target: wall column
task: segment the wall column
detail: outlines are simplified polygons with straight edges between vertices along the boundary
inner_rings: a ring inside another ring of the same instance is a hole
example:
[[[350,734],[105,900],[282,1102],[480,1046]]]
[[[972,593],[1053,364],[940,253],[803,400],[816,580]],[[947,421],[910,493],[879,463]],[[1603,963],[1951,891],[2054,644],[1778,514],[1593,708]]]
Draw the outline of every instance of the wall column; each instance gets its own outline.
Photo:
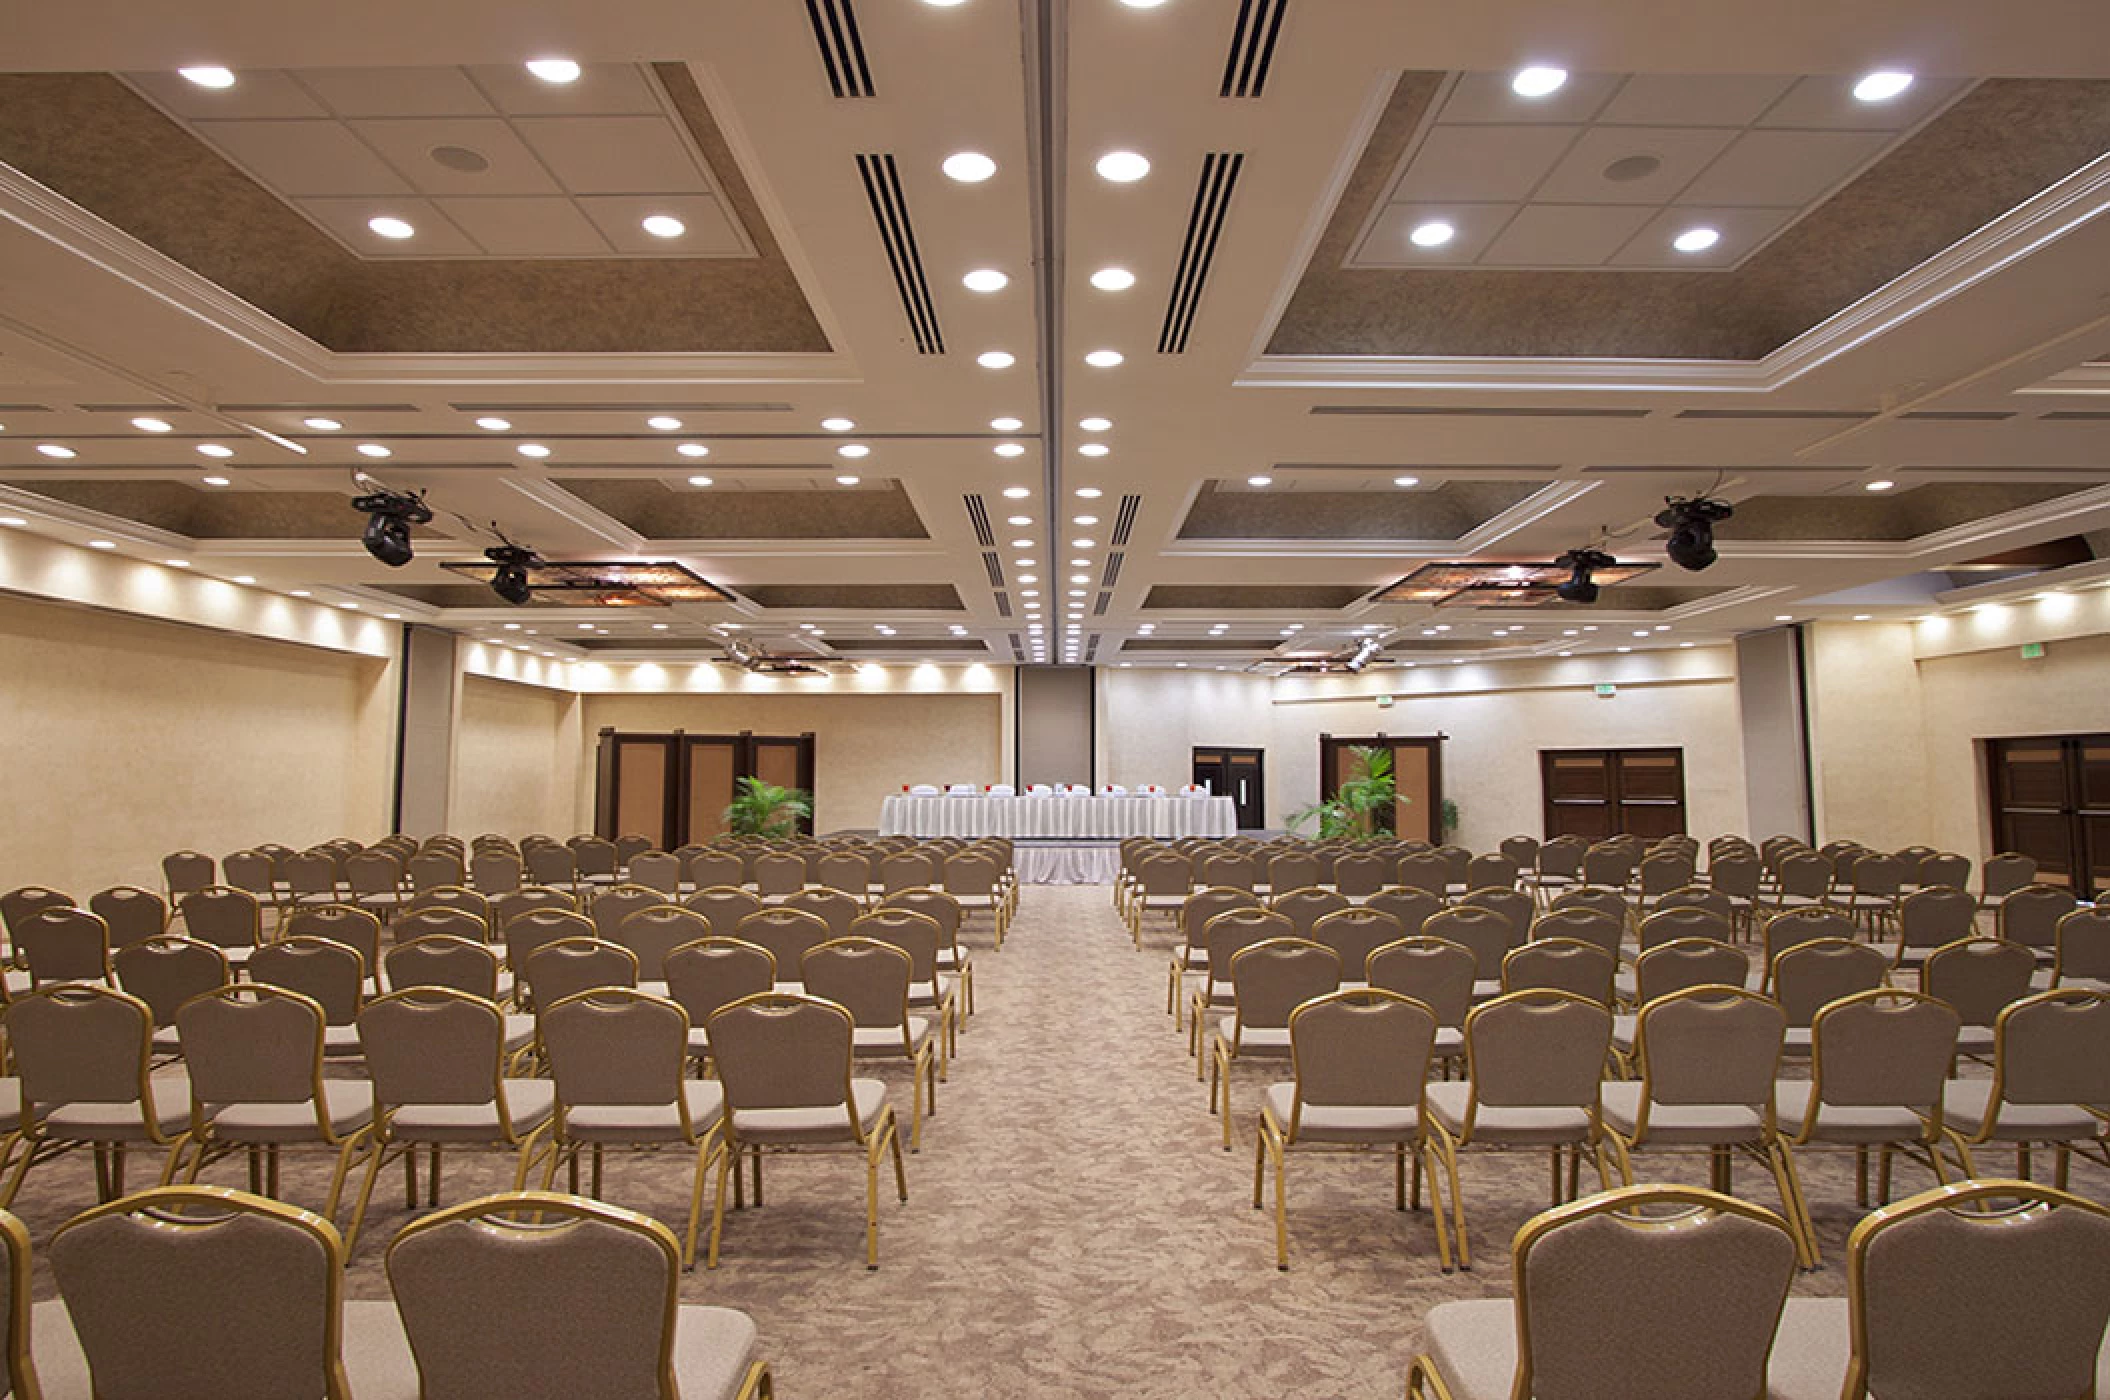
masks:
[[[1801,634],[1796,628],[1784,627],[1740,635],[1736,640],[1736,673],[1746,783],[1747,833],[1754,842],[1778,833],[1813,840],[1811,802],[1812,769],[1805,709]]]
[[[405,624],[401,700],[398,714],[396,787],[394,809],[394,830],[419,838],[447,831],[451,810],[453,768],[459,704],[457,637],[450,632],[423,626]]]

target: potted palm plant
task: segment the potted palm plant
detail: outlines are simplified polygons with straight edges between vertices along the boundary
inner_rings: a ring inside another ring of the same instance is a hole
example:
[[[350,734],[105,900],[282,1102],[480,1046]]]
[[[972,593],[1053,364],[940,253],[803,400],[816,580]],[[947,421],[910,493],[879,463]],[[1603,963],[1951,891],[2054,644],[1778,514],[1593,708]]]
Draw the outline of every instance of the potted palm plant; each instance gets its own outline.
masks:
[[[1391,819],[1397,797],[1392,755],[1388,746],[1354,746],[1348,750],[1358,771],[1340,782],[1333,797],[1292,814],[1287,821],[1292,831],[1316,819],[1319,838],[1346,838],[1354,840],[1370,840],[1391,827]]]
[[[774,785],[754,777],[742,777],[736,781],[736,796],[722,816],[731,834],[774,839],[787,839],[799,834],[801,822],[811,817],[813,808],[810,794],[801,789]]]

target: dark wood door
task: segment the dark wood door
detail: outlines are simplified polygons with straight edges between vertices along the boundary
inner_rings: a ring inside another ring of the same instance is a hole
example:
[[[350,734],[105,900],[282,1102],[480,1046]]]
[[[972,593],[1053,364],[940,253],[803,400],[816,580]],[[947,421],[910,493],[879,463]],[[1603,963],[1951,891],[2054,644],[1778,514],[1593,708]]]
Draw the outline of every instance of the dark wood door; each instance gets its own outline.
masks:
[[[1545,840],[1571,834],[1592,842],[1623,833],[1649,839],[1686,832],[1681,748],[1541,750]]]
[[[1212,795],[1232,798],[1236,812],[1236,824],[1242,831],[1265,827],[1264,750],[1257,748],[1231,747],[1197,748],[1192,751],[1192,783],[1207,785]]]
[[[1348,737],[1321,735],[1320,801],[1331,800],[1343,779],[1356,776],[1361,764],[1349,750],[1361,747],[1380,747],[1391,751],[1395,784],[1395,807],[1382,827],[1404,838],[1441,843],[1445,836],[1442,817],[1442,736],[1392,736]]]
[[[2110,734],[1987,740],[1993,838],[1996,849],[2027,854],[2037,862],[2039,882],[2069,887],[2084,900],[2110,889]]]
[[[692,734],[680,730],[656,735],[602,730],[597,767],[596,831],[606,837],[635,834],[651,837],[659,848],[670,850],[687,843],[707,840],[725,830],[723,812],[733,799],[738,779],[753,776],[771,783],[815,792],[815,747],[812,733],[794,736]],[[811,835],[812,820],[802,821],[802,830]]]

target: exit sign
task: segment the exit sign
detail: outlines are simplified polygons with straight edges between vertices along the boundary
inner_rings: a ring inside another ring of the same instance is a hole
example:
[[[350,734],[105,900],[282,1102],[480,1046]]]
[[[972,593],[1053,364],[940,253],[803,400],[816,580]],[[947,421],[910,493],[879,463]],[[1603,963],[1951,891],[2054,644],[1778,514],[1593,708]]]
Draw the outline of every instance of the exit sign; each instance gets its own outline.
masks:
[[[2045,645],[2040,642],[2024,643],[2020,649],[2021,657],[2026,660],[2041,659],[2045,654]]]
[[[1611,698],[1617,695],[1616,684],[1600,682],[1595,685],[1594,690],[1595,695],[1600,698]]]

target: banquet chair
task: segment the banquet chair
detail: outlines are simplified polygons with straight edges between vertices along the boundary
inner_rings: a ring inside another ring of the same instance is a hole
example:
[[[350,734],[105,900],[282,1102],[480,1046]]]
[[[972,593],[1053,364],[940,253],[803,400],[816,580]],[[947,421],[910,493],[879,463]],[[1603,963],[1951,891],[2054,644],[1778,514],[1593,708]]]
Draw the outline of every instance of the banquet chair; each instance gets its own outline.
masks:
[[[2052,987],[2078,986],[2093,990],[2110,990],[2110,910],[2097,907],[2085,910],[2077,909],[2060,919],[2055,932],[2055,958],[2049,981]]]
[[[613,941],[583,935],[562,938],[539,945],[526,956],[521,975],[531,1004],[539,1015],[558,1002],[587,991],[609,988],[637,988],[639,964],[636,953]]]
[[[1714,985],[1748,988],[1750,976],[1750,958],[1741,948],[1724,941],[1706,938],[1688,938],[1655,945],[1643,952],[1634,964],[1631,1004],[1638,1007],[1658,998],[1691,987]],[[1631,1077],[1638,1013],[1615,1013],[1612,1032],[1612,1062],[1620,1077]]]
[[[1623,932],[1632,922],[1632,911],[1623,892],[1615,888],[1592,886],[1577,886],[1556,896],[1548,903],[1547,916],[1571,910],[1593,911],[1617,926]]]
[[[467,880],[467,867],[460,854],[449,848],[428,848],[413,856],[407,864],[406,873],[413,892],[439,887],[463,887]]]
[[[1504,854],[1488,853],[1472,857],[1467,867],[1464,883],[1468,890],[1496,889],[1515,890],[1519,875],[1517,862]]]
[[[2000,937],[2029,948],[2040,962],[2051,962],[2055,951],[2057,923],[2078,907],[2078,901],[2070,890],[2050,885],[2034,884],[2012,891],[1998,908],[1997,925]]]
[[[658,845],[651,837],[632,833],[618,836],[613,843],[617,854],[618,871],[626,875],[632,862],[637,856],[655,851]]]
[[[369,911],[342,905],[314,905],[290,911],[278,930],[282,938],[298,936],[326,938],[351,948],[360,954],[365,971],[377,990],[379,985],[381,926],[379,919]],[[405,935],[398,928],[397,938]]]
[[[1182,901],[1175,919],[1181,941],[1172,951],[1169,973],[1167,1012],[1176,1016],[1176,1028],[1184,1029],[1185,1004],[1179,995],[1184,976],[1205,970],[1207,963],[1207,950],[1202,934],[1210,918],[1234,908],[1264,908],[1258,896],[1252,892],[1228,887],[1206,887],[1194,891]]]
[[[1378,948],[1405,938],[1405,932],[1397,919],[1381,910],[1352,905],[1320,917],[1311,927],[1307,936],[1333,950],[1340,961],[1344,985],[1363,984],[1370,955]]]
[[[920,1126],[926,1110],[935,1115],[942,1032],[929,1018],[912,1014],[908,993],[915,971],[911,954],[894,944],[859,934],[808,949],[799,962],[800,982],[806,994],[839,1005],[853,1017],[852,1059],[899,1059],[909,1063],[912,1088],[911,1152],[920,1150]]]
[[[494,933],[489,920],[465,908],[443,905],[427,905],[407,909],[396,918],[392,926],[393,942],[398,945],[431,936],[451,936],[479,943],[489,943]]]
[[[850,895],[839,889],[817,886],[809,886],[785,899],[780,907],[795,909],[816,915],[827,924],[832,938],[846,935],[850,925],[863,911],[866,906],[862,897]],[[897,899],[915,895],[918,891],[906,891],[892,898]]]
[[[365,959],[353,948],[331,939],[305,935],[288,935],[258,949],[246,966],[251,983],[288,990],[308,998],[322,1010],[324,1018],[324,1054],[331,1058],[356,1058],[363,1053],[356,1022],[367,978]]]
[[[577,898],[568,890],[542,885],[529,885],[517,890],[490,896],[488,902],[489,937],[495,941],[502,941],[507,927],[515,919],[540,910],[575,913],[580,909]]]
[[[1585,886],[1622,891],[1634,883],[1640,857],[1634,848],[1623,843],[1607,841],[1590,846],[1583,855],[1581,881]]]
[[[1484,1000],[1500,994],[1501,963],[1510,950],[1522,942],[1522,931],[1516,929],[1508,917],[1494,911],[1471,906],[1455,906],[1440,911],[1423,922],[1422,934],[1455,942],[1471,950],[1476,961],[1475,1000]]]
[[[1277,899],[1289,892],[1319,887],[1321,880],[1320,863],[1314,855],[1302,851],[1273,855],[1266,863],[1266,882],[1271,895]]]
[[[1506,995],[1535,990],[1561,990],[1584,998],[1605,1007],[1608,1018],[1615,996],[1616,958],[1595,944],[1567,938],[1539,938],[1509,951],[1502,959],[1500,973],[1501,993]]]
[[[1583,1151],[1590,1150],[1601,1188],[1609,1185],[1599,1111],[1599,1089],[1611,1039],[1612,1017],[1606,1005],[1566,990],[1541,988],[1511,992],[1471,1010],[1464,1024],[1465,1080],[1429,1084],[1424,1092],[1435,1154],[1445,1168],[1451,1204],[1453,1248],[1459,1268],[1472,1267],[1458,1166],[1458,1153],[1481,1144],[1496,1149],[1551,1149],[1553,1206],[1563,1203],[1563,1149],[1568,1159],[1567,1199],[1574,1199]]]
[[[1632,884],[1637,916],[1645,916],[1657,902],[1670,893],[1691,885],[1696,870],[1691,855],[1678,851],[1653,853],[1642,858]]]
[[[69,982],[111,983],[111,940],[108,926],[101,917],[85,909],[70,906],[48,908],[22,919],[14,931],[14,950],[27,968],[32,988]]]
[[[806,951],[829,940],[831,934],[825,922],[815,915],[779,906],[749,914],[724,934],[768,949],[774,959],[779,976],[795,979]],[[794,980],[779,984],[779,991],[794,992],[801,990]]]
[[[160,935],[168,931],[169,907],[160,894],[134,886],[119,885],[101,891],[90,897],[87,908],[105,922],[113,948]]]
[[[756,893],[766,900],[782,898],[803,888],[806,880],[806,864],[801,856],[786,852],[770,852],[758,856],[752,869]]]
[[[702,888],[684,898],[681,906],[703,915],[710,924],[714,935],[729,936],[744,918],[762,911],[764,904],[760,897],[747,890],[731,885],[717,885]],[[856,895],[862,902],[865,893],[861,891]]]
[[[1536,910],[1530,895],[1512,887],[1486,886],[1472,889],[1457,899],[1456,906],[1488,909],[1504,916],[1516,931],[1517,938],[1521,941],[1533,924]]]
[[[165,856],[161,862],[166,900],[172,904],[182,895],[215,884],[217,876],[216,865],[211,856],[192,850],[181,850]]]
[[[1805,907],[1776,914],[1766,920],[1761,929],[1762,964],[1766,986],[1770,986],[1772,968],[1784,953],[1803,943],[1819,941],[1854,941],[1858,933],[1849,916],[1829,908]]]
[[[1425,1350],[1410,1363],[1408,1400],[1511,1400],[1511,1396],[1619,1397],[1623,1400],[1723,1400],[1766,1395],[1776,1330],[1792,1311],[1787,1297],[1798,1260],[1795,1230],[1778,1215],[1723,1194],[1675,1185],[1643,1185],[1599,1193],[1537,1215],[1519,1231],[1511,1248],[1514,1301],[1495,1298],[1438,1304],[1424,1319]]]
[[[373,1147],[344,1239],[347,1256],[354,1250],[379,1172],[392,1159],[404,1164],[407,1210],[418,1205],[417,1152],[421,1145],[429,1150],[426,1205],[439,1205],[444,1148],[497,1146],[516,1157],[513,1190],[520,1190],[540,1154],[554,1150],[543,1138],[554,1115],[555,1084],[547,1079],[507,1078],[506,1019],[492,1002],[452,989],[428,987],[397,991],[364,1005],[358,1018],[374,1092]]]
[[[1991,1056],[1995,1048],[1995,1029],[1999,1015],[2006,1008],[2030,994],[2032,978],[2038,968],[2030,949],[2000,939],[1966,938],[1931,952],[1921,967],[1920,990],[1952,1006],[1963,1018],[1958,1040],[1958,1054],[1974,1058]]]
[[[1431,853],[1443,862],[1445,874],[1445,895],[1454,898],[1465,893],[1471,888],[1469,877],[1473,854],[1465,847],[1446,843],[1435,848]]]
[[[371,849],[346,857],[343,868],[352,903],[387,921],[409,900],[402,863],[394,854],[381,849]]]
[[[773,1392],[768,1363],[756,1358],[756,1327],[745,1314],[726,1308],[680,1303],[681,1245],[669,1229],[647,1216],[582,1198],[539,1192],[487,1196],[412,1222],[389,1245],[386,1270],[423,1396],[436,1400],[505,1395],[561,1394],[569,1400],[765,1400]]]
[[[636,912],[669,904],[671,900],[659,891],[636,885],[618,884],[590,895],[584,907],[593,922],[596,936],[612,942],[623,921]]]
[[[938,975],[957,979],[961,1023],[974,1012],[973,964],[970,952],[960,940],[959,933],[966,919],[966,911],[960,900],[943,890],[913,889],[890,894],[881,903],[880,909],[901,909],[930,918],[939,927],[935,967]],[[830,937],[840,937],[849,933],[849,922],[839,929],[830,920]]]
[[[1184,855],[1164,854],[1147,857],[1139,866],[1137,883],[1129,905],[1129,922],[1135,947],[1141,949],[1143,924],[1152,911],[1176,915],[1195,886],[1195,864]],[[1199,882],[1204,887],[1215,887],[1223,882],[1205,879]],[[1252,882],[1249,876],[1243,885],[1228,886],[1250,891]]]
[[[708,1262],[715,1269],[722,1240],[727,1179],[738,1172],[742,1156],[751,1159],[754,1206],[763,1205],[763,1152],[842,1151],[862,1154],[866,1169],[866,1266],[878,1267],[878,1173],[881,1160],[891,1153],[899,1200],[907,1201],[906,1177],[898,1130],[883,1081],[854,1077],[854,1021],[848,1009],[805,995],[769,993],[744,998],[716,1011],[706,1028],[724,1091],[726,1152],[720,1156]]]
[[[545,945],[566,939],[595,939],[597,935],[592,921],[583,915],[558,909],[532,909],[509,920],[504,931],[505,963],[516,979],[516,999],[526,1003],[525,1009],[533,1010],[533,990],[526,977],[528,962],[534,952]]]
[[[1001,950],[1008,928],[1010,916],[1008,899],[1003,886],[1001,868],[994,856],[978,851],[964,851],[947,856],[943,862],[942,877],[944,891],[960,903],[964,916],[978,909],[988,910],[993,922],[996,948]],[[887,897],[906,892],[901,889],[886,890]]]
[[[1796,944],[1778,955],[1770,971],[1767,993],[1780,1004],[1788,1019],[1782,1053],[1795,1058],[1807,1057],[1812,1045],[1812,1025],[1819,1011],[1835,1000],[1883,987],[1890,965],[1887,955],[1871,944],[1828,938]]]
[[[682,891],[682,860],[673,854],[657,851],[644,851],[632,858],[628,864],[628,877],[631,884],[659,892],[671,903]],[[803,862],[801,862],[801,883],[803,883]]]
[[[1284,1058],[1290,1053],[1288,1018],[1300,1004],[1339,989],[1342,967],[1339,957],[1328,946],[1295,936],[1269,938],[1242,948],[1231,959],[1232,1008],[1230,1014],[1219,1018],[1210,1040],[1210,1111],[1221,1115],[1224,1150],[1232,1148],[1231,1067],[1238,1058]]]
[[[1288,1269],[1287,1158],[1299,1151],[1368,1154],[1389,1149],[1395,1160],[1395,1206],[1403,1211],[1409,1208],[1409,1157],[1412,1161],[1412,1207],[1418,1210],[1425,1169],[1441,1265],[1449,1268],[1450,1252],[1436,1156],[1428,1133],[1424,1088],[1437,1026],[1435,1014],[1424,1004],[1375,986],[1331,992],[1299,1005],[1289,1014],[1288,1031],[1292,1079],[1270,1085],[1264,1094],[1256,1131],[1253,1207],[1261,1210],[1264,1181],[1272,1165],[1277,1269]]]
[[[1981,866],[1979,900],[1981,908],[1997,912],[2010,894],[2032,885],[2036,878],[2037,864],[2034,858],[2017,853],[2010,852],[1994,855]]]
[[[571,1191],[578,1193],[580,1152],[592,1148],[591,1196],[601,1196],[605,1148],[616,1146],[648,1151],[671,1147],[693,1150],[695,1163],[682,1266],[693,1267],[706,1175],[713,1161],[723,1155],[722,1121],[725,1097],[720,1083],[688,1078],[689,1020],[680,1004],[624,987],[604,987],[581,992],[547,1007],[541,1014],[541,1039],[555,1085],[556,1112],[552,1128],[553,1151],[545,1159],[543,1186],[548,1189],[560,1160],[568,1166]]]
[[[1394,878],[1396,884],[1407,889],[1423,891],[1440,899],[1446,898],[1448,883],[1448,868],[1443,858],[1431,851],[1402,857],[1396,864]]]
[[[522,855],[528,878],[538,886],[576,891],[580,882],[577,858],[569,847],[553,844],[540,844],[522,847]]]
[[[1370,895],[1363,902],[1364,907],[1387,913],[1400,922],[1403,936],[1415,936],[1420,933],[1426,919],[1444,907],[1441,898],[1426,891],[1394,885],[1389,885]]]
[[[326,1023],[323,1007],[302,994],[267,984],[232,984],[186,1002],[177,1015],[191,1091],[188,1182],[195,1183],[205,1166],[239,1149],[247,1154],[251,1191],[276,1196],[280,1154],[286,1146],[309,1144],[334,1150],[335,1163],[322,1215],[333,1220],[355,1153],[371,1149],[372,1082],[323,1077]],[[170,1171],[182,1155],[180,1143]]]
[[[1438,1020],[1431,1052],[1447,1076],[1463,1056],[1463,1024],[1472,1006],[1477,966],[1471,949],[1439,937],[1411,935],[1372,950],[1366,960],[1363,977],[1368,986],[1401,995],[1426,1005]]]
[[[610,940],[631,952],[637,958],[637,984],[656,995],[665,995],[664,959],[673,949],[696,940],[711,937],[710,921],[695,911],[672,905],[657,905],[632,912],[616,927]]]
[[[1336,892],[1313,886],[1303,886],[1287,889],[1273,895],[1267,906],[1291,919],[1295,937],[1309,938],[1313,926],[1322,917],[1349,908],[1352,902]]]
[[[1709,886],[1695,883],[1682,886],[1659,896],[1649,914],[1640,918],[1641,922],[1657,913],[1696,909],[1715,914],[1733,929],[1740,919],[1734,902],[1730,896]]]
[[[1331,884],[1337,892],[1352,899],[1360,899],[1376,894],[1386,886],[1392,863],[1375,854],[1366,852],[1344,852],[1334,857]]]
[[[1293,937],[1293,926],[1286,916],[1256,906],[1235,908],[1213,915],[1202,928],[1203,969],[1188,997],[1188,1048],[1195,1061],[1197,1083],[1203,1080],[1207,1044],[1205,1018],[1209,1011],[1230,1009],[1235,1001],[1230,969],[1235,956],[1246,947],[1268,939]]]
[[[1794,1163],[1777,1130],[1774,1095],[1787,1019],[1779,1004],[1742,988],[1701,985],[1644,1003],[1635,1028],[1639,1080],[1607,1082],[1602,1088],[1601,1117],[1622,1181],[1633,1183],[1632,1155],[1646,1150],[1703,1151],[1710,1157],[1711,1185],[1727,1194],[1732,1179],[1733,1153],[1742,1152],[1765,1165],[1771,1173],[1805,1265],[1815,1267],[1811,1247],[1800,1236]]]
[[[583,835],[571,838],[567,843],[575,862],[575,883],[581,887],[598,886],[613,886],[620,883],[621,854],[615,843],[600,837]]]
[[[1258,892],[1264,883],[1261,878],[1263,867],[1259,858],[1229,849],[1204,847],[1191,856],[1192,882],[1198,886],[1235,888]]]
[[[166,934],[124,945],[111,955],[117,987],[148,1005],[154,1028],[152,1039],[152,1052],[170,1061],[180,1058],[180,1038],[176,1031],[176,1013],[188,998],[211,991],[231,981],[232,971],[224,952],[214,945],[188,937]]]
[[[710,1048],[707,1031],[708,1018],[720,1008],[748,996],[770,992],[776,985],[777,963],[767,948],[737,938],[702,937],[669,951],[663,963],[668,994],[689,1016],[688,1052],[701,1075],[710,1065]]]
[[[1587,849],[1587,842],[1578,836],[1567,835],[1548,840],[1538,847],[1535,864],[1523,880],[1528,889],[1543,902],[1580,883],[1582,861]]]
[[[875,873],[879,894],[889,894],[903,889],[936,886],[939,882],[939,868],[937,859],[921,851],[904,851],[885,856],[879,861]]]
[[[1804,851],[1784,858],[1776,870],[1776,885],[1768,905],[1777,913],[1824,905],[1830,896],[1833,878],[1833,865],[1829,858],[1812,851]]]
[[[2054,1185],[2065,1190],[2072,1156],[2079,1152],[2110,1168],[2110,1139],[2105,1136],[2106,1106],[2110,1106],[2110,994],[2080,989],[2056,989],[2029,995],[2003,1009],[1996,1020],[1992,1078],[1950,1079],[1944,1092],[1944,1115],[1963,1142],[1974,1148],[1997,1142],[2014,1146],[2018,1176],[2029,1179],[2032,1147],[2044,1144],[2055,1149]]]
[[[942,971],[937,962],[943,936],[940,926],[933,917],[908,908],[883,906],[853,921],[849,936],[872,938],[899,948],[911,958],[911,980],[908,992],[910,1012],[934,1018],[939,1033],[937,1070],[940,1081],[948,1077],[950,1057],[956,1052],[960,978]]]
[[[525,875],[525,866],[519,853],[509,849],[485,849],[478,851],[471,859],[468,873],[471,886],[488,897],[513,891],[521,888]]]
[[[431,934],[392,944],[384,955],[385,982],[390,992],[423,988],[450,988],[502,1006],[513,996],[514,975],[501,966],[499,956],[491,946],[480,941],[447,934]],[[506,1055],[515,1057],[532,1046],[534,1035],[533,1015],[505,1013],[503,1017]]]
[[[163,1186],[99,1205],[60,1225],[48,1251],[59,1298],[35,1304],[30,1337],[44,1396],[108,1400],[173,1400],[177,1397],[307,1397],[346,1400],[353,1395],[342,1352],[344,1249],[336,1230],[320,1216],[255,1195],[212,1187]],[[377,1395],[383,1386],[371,1383],[356,1393]]]
[[[6,1010],[5,1026],[16,1064],[19,1119],[0,1150],[0,1163],[13,1167],[0,1194],[0,1209],[11,1208],[32,1165],[88,1144],[93,1149],[99,1201],[122,1195],[127,1149],[134,1147],[171,1150],[162,1178],[165,1182],[190,1124],[184,1080],[151,1075],[153,1016],[145,1001],[98,983],[76,982],[45,987],[16,998]]]
[[[685,858],[683,869],[683,883],[698,890],[720,887],[738,888],[744,881],[743,865],[737,853],[711,848],[702,848]],[[858,898],[863,899],[869,880],[868,870],[860,868],[857,874],[855,892]],[[855,861],[863,858],[852,856],[848,860]]]

